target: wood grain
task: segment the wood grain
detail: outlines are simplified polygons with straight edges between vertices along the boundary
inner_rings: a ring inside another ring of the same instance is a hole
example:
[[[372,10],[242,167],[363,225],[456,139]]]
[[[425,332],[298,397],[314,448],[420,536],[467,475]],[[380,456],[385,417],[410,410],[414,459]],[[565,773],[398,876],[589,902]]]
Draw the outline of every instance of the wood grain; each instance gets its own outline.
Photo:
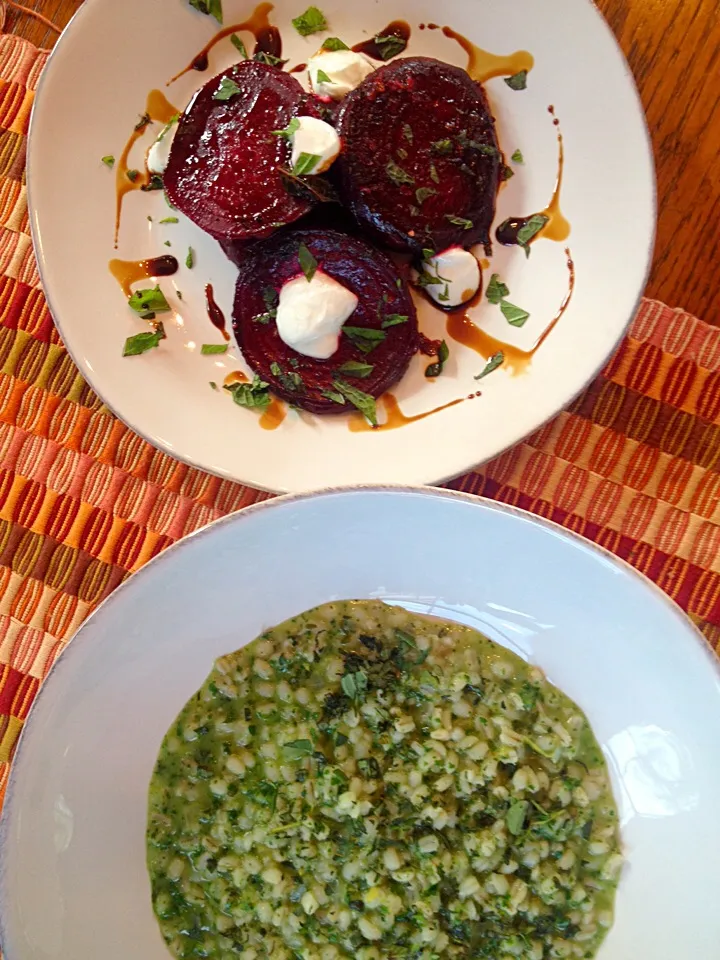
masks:
[[[646,293],[673,306],[681,306],[709,322],[720,326],[720,311],[714,302],[720,299],[720,0],[598,0],[598,4],[614,31],[636,77],[651,132],[657,167],[659,222],[654,264]],[[46,47],[53,44],[56,36],[44,26],[8,8],[5,29]],[[82,0],[23,0],[28,5],[64,28]]]

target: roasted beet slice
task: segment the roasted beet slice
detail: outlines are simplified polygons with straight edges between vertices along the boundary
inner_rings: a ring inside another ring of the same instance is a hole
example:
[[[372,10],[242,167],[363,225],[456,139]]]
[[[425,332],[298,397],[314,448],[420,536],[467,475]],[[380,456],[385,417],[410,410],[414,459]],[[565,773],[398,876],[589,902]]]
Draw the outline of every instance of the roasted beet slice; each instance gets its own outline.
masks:
[[[287,167],[290,161],[290,147],[287,139],[271,135],[273,131],[285,128],[295,114],[315,114],[315,107],[295,78],[273,66],[249,60],[238,64],[212,79],[197,93],[180,121],[164,177],[165,188],[173,204],[206,231],[216,237],[233,240],[264,237],[280,226],[294,222],[313,206],[307,199],[291,195],[278,168]],[[240,90],[225,100],[214,99],[223,84],[227,88],[232,81]]]
[[[254,244],[244,252],[237,283],[233,319],[235,334],[246,361],[261,378],[269,383],[273,392],[297,406],[315,413],[340,413],[352,408],[350,404],[342,405],[323,395],[323,391],[333,391],[333,382],[339,378],[376,398],[403,376],[419,343],[416,311],[407,285],[390,259],[361,239],[330,230],[291,230]],[[318,268],[353,292],[359,299],[358,307],[345,325],[376,330],[383,338],[372,342],[341,335],[339,350],[329,360],[316,360],[297,353],[282,341],[270,313],[284,283],[302,273],[297,253],[301,244],[305,245],[318,263]],[[339,369],[349,362],[372,366],[368,376],[359,378]],[[357,346],[357,341],[373,347],[366,353]]]
[[[462,69],[430,58],[399,59],[379,68],[343,100],[336,126],[343,140],[343,152],[334,167],[342,198],[365,231],[389,248],[416,253],[427,246],[440,251],[458,243],[465,247],[488,240],[494,214],[501,160],[493,120],[483,88]]]

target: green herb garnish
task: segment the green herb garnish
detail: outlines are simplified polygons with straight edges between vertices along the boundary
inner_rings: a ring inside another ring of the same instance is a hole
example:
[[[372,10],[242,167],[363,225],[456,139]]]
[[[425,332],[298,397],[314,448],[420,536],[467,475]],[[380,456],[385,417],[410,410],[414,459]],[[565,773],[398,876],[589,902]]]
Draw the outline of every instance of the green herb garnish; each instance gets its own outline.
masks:
[[[524,164],[524,158],[522,153],[520,149],[516,149],[514,153],[513,153],[511,157],[511,161],[517,164]]]
[[[265,325],[277,317],[277,308],[279,300],[279,296],[273,287],[267,286],[263,288],[262,294],[266,309],[266,312],[255,317],[255,321]]]
[[[180,220],[176,217],[165,217],[158,222],[161,224],[177,224]]]
[[[230,38],[231,42],[241,55],[245,61],[249,59],[249,55],[242,39],[238,35],[233,33]]]
[[[527,82],[528,70],[522,70],[512,76],[504,78],[505,84],[513,90],[518,91],[525,90],[527,86]]]
[[[333,82],[326,72],[321,69],[317,69],[316,78],[318,82],[325,83],[331,83]]]
[[[514,172],[510,166],[504,164],[500,172],[500,178],[503,182],[508,180],[514,176]]]
[[[367,676],[364,671],[360,670],[354,673],[345,673],[341,679],[341,687],[346,696],[357,702],[364,700],[367,690]]]
[[[444,139],[432,143],[431,145],[433,150],[442,155],[447,155],[453,152],[453,145],[451,139]]]
[[[522,831],[525,819],[529,805],[527,801],[521,800],[515,800],[511,803],[505,818],[508,831],[513,836],[518,836]]]
[[[389,314],[382,320],[381,327],[384,329],[407,322],[409,318],[407,315]]]
[[[299,177],[310,174],[320,161],[322,156],[306,153],[301,153],[292,171],[293,175]]]
[[[434,164],[431,164],[430,169],[430,176],[434,183],[439,184],[440,182],[440,178],[436,168]]]
[[[378,47],[378,53],[383,61],[389,60],[405,50],[407,45],[404,38],[393,35],[386,36],[378,35],[374,37],[374,41]]]
[[[465,231],[466,230],[472,229],[474,225],[472,221],[468,219],[456,216],[450,214],[446,214],[445,217],[449,222],[456,226],[462,227]]]
[[[232,394],[234,402],[243,407],[251,409],[258,409],[264,412],[270,406],[271,400],[269,392],[269,384],[256,375],[251,383],[236,383],[227,385],[223,388]]]
[[[358,361],[348,361],[338,368],[338,372],[355,378],[359,378],[363,379],[368,377],[374,368],[374,366],[369,364]]]
[[[385,169],[388,176],[396,185],[414,185],[415,181],[413,177],[399,166],[393,160],[389,160]]]
[[[312,280],[318,267],[318,263],[308,248],[304,243],[300,243],[298,250],[298,256],[300,267],[308,282]]]
[[[442,340],[438,349],[437,357],[437,361],[426,368],[425,377],[432,378],[439,376],[442,372],[445,364],[449,357],[449,349],[445,340]]]
[[[107,155],[102,158],[102,163],[111,169],[114,167],[115,161],[115,157],[111,155]]]
[[[168,312],[171,309],[164,294],[158,285],[154,288],[135,291],[129,299],[128,303],[131,309],[144,319],[154,319],[156,313]]]
[[[281,130],[273,130],[271,135],[278,137],[282,137],[289,140],[299,128],[300,124],[299,118],[295,117],[290,120],[290,121],[287,127]]]
[[[264,63],[264,64],[281,68],[287,63],[287,60],[282,59],[270,53],[261,50],[256,52],[253,57],[253,61]]]
[[[500,300],[500,307],[502,312],[509,324],[518,327],[522,327],[530,316],[528,312],[510,303],[506,300]]]
[[[220,85],[213,95],[213,99],[218,101],[225,102],[241,92],[240,88],[236,82],[230,77],[224,76],[221,80]]]
[[[407,159],[409,155],[407,150],[401,147],[397,147],[396,153],[399,159],[403,160]]]
[[[414,137],[413,131],[411,127],[408,123],[404,123],[402,128],[404,137],[409,143],[413,143]]]
[[[136,356],[144,353],[158,346],[161,340],[165,339],[166,335],[162,323],[158,323],[154,331],[142,332],[128,338],[125,343],[123,351],[123,357]]]
[[[189,0],[190,6],[204,14],[213,16],[222,26],[223,21],[222,0]]]
[[[343,395],[337,391],[329,390],[324,390],[321,395],[341,405],[344,405],[346,401]]]
[[[529,256],[529,249],[528,244],[543,228],[549,222],[549,217],[544,214],[533,214],[517,232],[517,243],[525,248],[526,252],[526,256]]]
[[[422,205],[426,199],[433,195],[437,195],[437,191],[433,188],[427,187],[421,187],[416,190],[416,198],[419,205]]]
[[[485,367],[480,374],[474,377],[476,381],[482,379],[499,367],[504,363],[504,355],[502,350],[491,357],[487,362]]]
[[[279,381],[282,386],[289,392],[302,392],[304,389],[304,383],[300,374],[294,371],[284,372],[277,362],[272,362],[270,366],[270,371]]]
[[[126,172],[126,176],[130,182],[135,183],[139,176],[139,171],[135,169],[131,169]]]
[[[281,751],[282,759],[287,762],[296,761],[313,756],[313,746],[311,740],[303,739],[290,742],[283,745]]]
[[[508,296],[510,292],[508,287],[500,279],[498,273],[493,273],[486,290],[486,297],[491,304],[499,304],[504,297]]]
[[[186,267],[190,269],[194,266],[194,252],[192,247],[189,247],[185,262]]]
[[[308,36],[326,29],[328,25],[324,15],[316,6],[310,6],[303,14],[293,19],[292,24],[301,36]]]
[[[369,328],[350,326],[343,326],[342,332],[347,335],[355,347],[361,350],[362,353],[368,354],[382,341],[386,338],[385,331],[373,328]]]
[[[371,395],[364,393],[342,379],[333,380],[333,388],[362,413],[371,424],[373,426],[377,426],[376,405],[375,399]]]
[[[214,355],[225,354],[229,348],[229,344],[202,344],[201,349],[201,355]]]
[[[324,40],[321,49],[329,51],[348,50],[349,48],[343,41],[335,37],[331,37]]]

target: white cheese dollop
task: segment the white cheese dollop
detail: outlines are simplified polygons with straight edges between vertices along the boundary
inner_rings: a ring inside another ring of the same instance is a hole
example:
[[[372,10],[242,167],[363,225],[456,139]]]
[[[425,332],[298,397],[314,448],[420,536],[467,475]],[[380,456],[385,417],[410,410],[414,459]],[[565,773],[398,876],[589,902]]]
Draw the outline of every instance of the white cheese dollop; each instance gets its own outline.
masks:
[[[342,327],[357,307],[358,299],[349,289],[318,269],[310,281],[301,275],[286,282],[280,290],[276,321],[278,333],[285,344],[300,354],[317,359],[328,359],[337,351]]]
[[[458,246],[454,246],[424,261],[422,273],[440,282],[423,285],[424,289],[435,302],[444,307],[455,307],[467,302],[476,294],[481,282],[481,275],[478,261],[472,253]]]
[[[327,96],[338,101],[358,86],[376,67],[372,61],[363,54],[348,50],[322,51],[309,59],[308,70],[313,91],[320,96]],[[328,79],[318,79],[318,71],[322,71]]]
[[[328,169],[340,153],[341,141],[334,127],[320,119],[306,116],[297,117],[298,124],[290,137],[292,148],[292,167],[294,171],[302,154],[320,157],[315,165],[303,173],[313,175],[321,173]]]
[[[148,171],[152,174],[162,175],[166,170],[173,141],[178,128],[178,120],[176,119],[165,126],[149,150],[147,157],[147,165]]]

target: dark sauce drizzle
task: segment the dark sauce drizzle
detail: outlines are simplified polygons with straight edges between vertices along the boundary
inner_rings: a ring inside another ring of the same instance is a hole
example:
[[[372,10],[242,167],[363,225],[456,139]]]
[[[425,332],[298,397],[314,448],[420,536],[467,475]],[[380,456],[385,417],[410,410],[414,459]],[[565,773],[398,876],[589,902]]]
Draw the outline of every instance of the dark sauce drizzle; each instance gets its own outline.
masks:
[[[225,340],[229,341],[230,337],[226,329],[226,319],[223,312],[215,300],[214,295],[214,290],[212,284],[206,284],[205,291],[208,316],[211,322],[222,334]]]

